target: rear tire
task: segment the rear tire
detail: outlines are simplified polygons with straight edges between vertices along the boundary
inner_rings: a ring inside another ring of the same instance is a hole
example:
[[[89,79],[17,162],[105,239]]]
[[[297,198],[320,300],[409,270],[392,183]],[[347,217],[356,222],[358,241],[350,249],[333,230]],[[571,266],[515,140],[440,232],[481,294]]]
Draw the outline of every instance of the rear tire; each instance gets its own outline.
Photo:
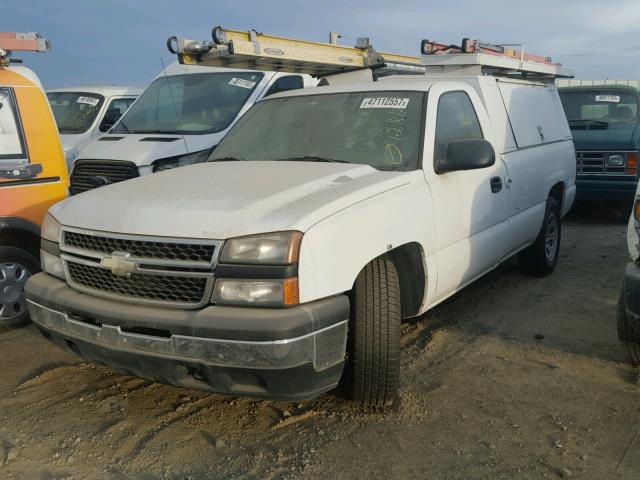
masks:
[[[629,362],[633,365],[640,366],[640,326],[634,324],[632,320],[627,316],[626,311],[624,284],[619,296],[617,308],[617,329],[619,341],[622,348],[627,353]]]
[[[378,258],[369,263],[359,274],[355,283],[350,330],[349,375],[351,395],[353,400],[365,406],[384,407],[392,404],[396,397],[399,384],[400,360],[400,335],[401,313],[400,292],[398,274],[392,261],[384,258]]]
[[[519,253],[519,261],[521,268],[526,272],[538,276],[545,276],[550,275],[553,271],[557,262],[559,254],[561,237],[561,216],[559,203],[555,198],[549,197],[546,203],[546,207],[544,219],[542,226],[534,244]]]
[[[0,329],[17,327],[25,325],[29,322],[29,315],[26,306],[26,299],[24,293],[24,285],[29,277],[39,271],[39,262],[32,254],[20,248],[5,246],[0,246]]]

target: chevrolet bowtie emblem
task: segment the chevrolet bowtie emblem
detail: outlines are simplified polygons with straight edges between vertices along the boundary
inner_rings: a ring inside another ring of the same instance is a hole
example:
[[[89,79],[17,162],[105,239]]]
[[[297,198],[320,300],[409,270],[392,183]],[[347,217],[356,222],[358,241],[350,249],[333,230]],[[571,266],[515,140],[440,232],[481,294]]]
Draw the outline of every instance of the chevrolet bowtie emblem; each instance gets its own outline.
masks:
[[[114,275],[123,276],[129,276],[137,269],[137,263],[130,259],[130,254],[123,252],[113,252],[110,257],[106,257],[101,260],[101,265],[111,270]]]

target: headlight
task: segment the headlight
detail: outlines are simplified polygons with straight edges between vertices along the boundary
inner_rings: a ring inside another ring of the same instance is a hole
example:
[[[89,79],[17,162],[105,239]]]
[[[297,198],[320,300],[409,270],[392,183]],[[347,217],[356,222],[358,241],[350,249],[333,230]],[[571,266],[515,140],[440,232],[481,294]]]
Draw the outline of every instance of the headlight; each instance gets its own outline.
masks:
[[[220,263],[280,265],[286,265],[296,263],[298,259],[302,233],[298,231],[287,231],[283,232],[278,232],[234,238],[226,241],[220,259]]]
[[[61,234],[61,228],[60,224],[51,214],[47,213],[43,221],[41,229],[41,237],[47,240],[52,242],[59,243]]]
[[[625,158],[624,154],[610,154],[607,159],[607,165],[610,166],[619,167],[624,166],[625,162]]]
[[[217,304],[274,306],[296,305],[299,302],[298,293],[298,278],[289,278],[280,280],[259,280],[237,279],[218,279],[215,284],[213,296],[213,302]]]
[[[43,271],[51,275],[64,280],[65,276],[64,268],[60,257],[41,249],[40,251],[41,265]]]
[[[208,149],[197,152],[181,156],[172,157],[155,161],[153,168],[153,172],[158,172],[175,168],[189,165],[206,161],[212,149]]]

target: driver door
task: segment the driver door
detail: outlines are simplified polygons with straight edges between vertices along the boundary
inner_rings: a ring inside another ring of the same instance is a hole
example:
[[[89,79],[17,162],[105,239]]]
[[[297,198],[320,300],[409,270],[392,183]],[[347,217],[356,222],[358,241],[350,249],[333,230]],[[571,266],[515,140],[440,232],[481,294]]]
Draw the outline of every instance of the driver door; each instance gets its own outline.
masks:
[[[429,92],[427,111],[424,165],[425,175],[431,189],[435,216],[435,243],[438,272],[435,300],[448,296],[498,264],[506,253],[509,231],[509,196],[507,172],[498,150],[494,165],[472,170],[460,170],[437,174],[435,166],[439,156],[446,155],[448,143],[456,140],[484,139],[496,146],[492,138],[489,119],[479,97],[473,88],[465,85],[453,89],[444,85],[434,85]]]

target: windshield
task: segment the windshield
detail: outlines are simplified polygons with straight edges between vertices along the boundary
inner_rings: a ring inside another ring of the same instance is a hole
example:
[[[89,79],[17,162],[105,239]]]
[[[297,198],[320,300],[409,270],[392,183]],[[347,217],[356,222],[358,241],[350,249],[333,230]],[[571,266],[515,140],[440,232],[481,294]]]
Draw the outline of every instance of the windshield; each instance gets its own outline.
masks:
[[[231,72],[176,75],[157,78],[125,114],[111,132],[119,134],[152,133],[179,134],[207,134],[223,131],[229,126],[263,77],[263,73],[251,72]]]
[[[622,126],[636,123],[638,112],[638,98],[634,93],[624,90],[600,89],[586,90],[560,91],[560,95],[565,112],[571,128],[576,129],[599,128],[606,128],[610,126]]]
[[[381,170],[408,170],[417,168],[420,146],[421,118],[424,105],[424,94],[420,92],[394,91],[377,91],[373,92],[307,95],[262,101],[253,106],[229,133],[210,157],[209,161],[238,159],[250,160],[334,161],[368,165]]]
[[[103,95],[83,92],[50,92],[47,96],[57,124],[59,133],[64,134],[79,134],[85,132],[90,128],[102,106],[104,99]]]

